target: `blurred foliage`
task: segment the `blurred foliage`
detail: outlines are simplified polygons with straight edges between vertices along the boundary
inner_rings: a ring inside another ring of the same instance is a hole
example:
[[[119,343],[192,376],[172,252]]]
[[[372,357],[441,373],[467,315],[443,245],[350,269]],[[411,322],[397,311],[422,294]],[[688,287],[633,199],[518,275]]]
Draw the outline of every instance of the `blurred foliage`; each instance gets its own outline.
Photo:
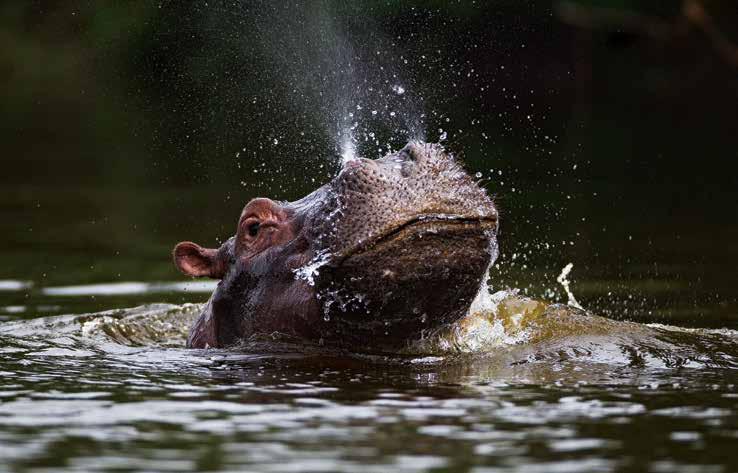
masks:
[[[105,176],[138,175],[137,168],[118,162],[138,153],[138,143],[127,136],[130,123],[146,119],[141,113],[134,97],[125,95],[124,88],[127,78],[122,65],[129,46],[145,27],[154,9],[143,5],[111,3],[100,9],[88,2],[77,5],[71,2],[31,1],[27,2],[5,2],[0,8],[0,74],[3,85],[0,96],[4,111],[0,135],[9,169],[0,179],[12,182],[20,175],[25,177],[24,181],[50,184],[62,177],[77,182],[94,182]],[[28,173],[29,168],[37,171]]]
[[[589,10],[607,10],[621,14],[629,14],[645,16],[654,16],[664,18],[673,18],[681,14],[681,10],[682,4],[680,0],[655,2],[651,1],[633,0],[560,0],[558,4],[562,5],[573,6]]]
[[[356,59],[372,61],[372,47],[391,55],[391,61],[415,60],[403,73],[423,100],[431,140],[447,117],[457,130],[451,136],[472,162],[492,153],[536,162],[539,178],[557,170],[558,163],[540,158],[553,150],[539,135],[558,136],[564,147],[567,121],[540,119],[530,127],[528,106],[513,103],[522,97],[565,116],[572,102],[580,112],[599,105],[635,104],[643,96],[670,100],[675,107],[692,108],[723,93],[735,99],[734,75],[725,70],[707,75],[706,69],[723,68],[697,36],[678,44],[658,44],[618,28],[617,16],[599,32],[585,34],[552,21],[551,13],[573,5],[583,12],[613,11],[641,17],[678,18],[682,2],[638,2],[630,0],[561,0],[553,3],[502,1],[481,5],[476,2],[318,2],[309,10],[297,3],[247,2],[108,2],[104,3],[51,1],[5,2],[0,8],[0,63],[3,154],[16,157],[1,179],[11,182],[24,174],[26,164],[48,169],[48,173],[33,173],[33,179],[48,185],[60,177],[91,183],[100,178],[113,185],[128,182],[120,176],[152,183],[239,183],[236,151],[255,157],[296,185],[304,175],[285,165],[285,150],[299,163],[313,167],[315,159],[337,153],[323,123],[329,120],[317,113],[327,96],[312,95],[295,73],[290,50],[313,38],[311,10],[321,10],[337,36],[323,40],[360,44]],[[436,55],[436,64],[420,64],[414,57]],[[289,146],[278,149],[264,146],[275,138]],[[618,87],[599,87],[605,73]],[[470,80],[453,70],[476,71]],[[627,109],[614,120],[634,119]],[[480,147],[482,133],[494,142]],[[721,12],[720,3],[713,0],[707,6]],[[383,131],[382,140],[391,140],[392,129]],[[588,116],[569,115],[583,125]],[[328,174],[319,170],[313,177],[323,180]],[[571,143],[587,137],[572,136]]]

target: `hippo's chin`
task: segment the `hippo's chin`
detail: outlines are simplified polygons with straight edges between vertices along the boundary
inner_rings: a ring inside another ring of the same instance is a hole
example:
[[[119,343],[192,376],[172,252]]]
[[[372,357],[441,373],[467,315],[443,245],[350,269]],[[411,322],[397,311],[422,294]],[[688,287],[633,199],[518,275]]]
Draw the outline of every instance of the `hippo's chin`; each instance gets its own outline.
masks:
[[[494,219],[466,218],[444,215],[425,215],[403,224],[344,255],[322,272],[318,284],[318,295],[322,299],[325,310],[324,338],[351,343],[372,340],[374,347],[393,349],[402,347],[458,320],[465,315],[496,253],[495,239],[490,237],[496,228]]]

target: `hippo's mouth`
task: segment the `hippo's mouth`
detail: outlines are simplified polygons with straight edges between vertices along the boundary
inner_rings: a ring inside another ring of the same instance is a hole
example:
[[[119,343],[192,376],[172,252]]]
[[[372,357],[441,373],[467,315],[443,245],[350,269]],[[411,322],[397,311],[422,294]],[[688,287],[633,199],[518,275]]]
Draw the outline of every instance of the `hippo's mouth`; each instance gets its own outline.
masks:
[[[406,237],[410,235],[421,238],[424,234],[435,235],[442,233],[445,237],[452,238],[458,235],[464,235],[485,233],[497,230],[497,218],[493,216],[479,216],[471,217],[459,215],[437,213],[439,214],[423,214],[415,216],[399,224],[345,249],[338,254],[334,254],[333,265],[339,265],[350,257],[368,252],[388,242]]]
[[[351,339],[362,333],[379,345],[400,346],[411,340],[422,338],[423,334],[459,320],[467,311],[496,252],[495,237],[497,226],[496,214],[470,216],[461,214],[427,213],[396,221],[371,236],[334,254],[315,281],[325,312],[332,323],[321,327],[329,331],[339,331],[342,339]]]

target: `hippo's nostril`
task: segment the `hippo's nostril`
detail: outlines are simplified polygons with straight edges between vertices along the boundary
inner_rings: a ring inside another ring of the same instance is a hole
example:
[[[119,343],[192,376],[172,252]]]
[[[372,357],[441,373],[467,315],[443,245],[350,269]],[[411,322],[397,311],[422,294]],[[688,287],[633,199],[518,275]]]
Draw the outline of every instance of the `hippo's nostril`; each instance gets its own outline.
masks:
[[[410,161],[414,161],[418,158],[417,157],[414,151],[414,147],[411,142],[407,144],[407,145],[398,152],[398,154],[402,159]]]

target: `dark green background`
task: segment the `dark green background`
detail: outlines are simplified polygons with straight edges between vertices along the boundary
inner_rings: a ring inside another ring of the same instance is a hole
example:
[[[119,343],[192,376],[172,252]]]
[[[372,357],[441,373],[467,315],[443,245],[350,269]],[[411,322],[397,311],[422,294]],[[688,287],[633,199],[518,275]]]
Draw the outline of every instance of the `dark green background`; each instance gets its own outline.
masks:
[[[6,306],[25,306],[24,316],[125,307],[148,301],[200,301],[204,294],[163,293],[118,297],[52,297],[41,294],[42,287],[128,281],[181,281],[168,256],[175,242],[188,238],[211,246],[231,235],[240,208],[253,196],[296,199],[330,179],[340,163],[334,137],[344,112],[360,101],[366,108],[397,109],[397,116],[363,120],[361,126],[396,148],[420,131],[431,142],[445,129],[449,148],[460,154],[471,172],[482,172],[502,211],[501,257],[492,275],[493,288],[516,287],[533,296],[566,300],[555,279],[565,263],[574,262],[573,289],[581,303],[595,312],[618,318],[694,325],[738,327],[737,240],[738,70],[720,53],[706,34],[682,18],[680,1],[648,9],[626,1],[369,2],[347,6],[342,2],[68,2],[46,1],[4,1],[0,7],[0,187],[0,279],[34,281],[31,290],[0,293],[0,314],[14,318]],[[703,1],[723,36],[738,45],[738,10],[733,2]],[[365,157],[377,157],[377,147],[364,145],[358,149]],[[390,91],[395,83],[407,88],[401,97]],[[581,21],[566,15],[573,7]]]

